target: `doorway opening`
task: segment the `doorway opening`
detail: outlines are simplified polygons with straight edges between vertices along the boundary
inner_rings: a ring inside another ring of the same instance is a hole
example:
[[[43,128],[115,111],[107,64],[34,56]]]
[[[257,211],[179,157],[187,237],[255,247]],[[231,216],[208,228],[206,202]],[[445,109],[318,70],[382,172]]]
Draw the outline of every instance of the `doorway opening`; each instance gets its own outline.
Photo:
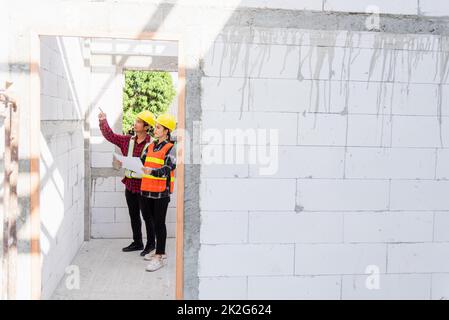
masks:
[[[168,234],[167,245],[167,265],[154,273],[145,272],[146,263],[138,252],[124,253],[120,249],[127,245],[132,235],[122,181],[123,171],[113,166],[113,153],[119,150],[102,137],[98,124],[98,106],[107,113],[110,126],[115,133],[122,134],[124,125],[123,93],[126,72],[163,72],[169,74],[177,94],[166,109],[177,118],[177,130],[184,130],[184,83],[185,71],[179,51],[179,38],[149,33],[141,35],[137,38],[133,36],[87,35],[80,36],[42,33],[33,38],[32,55],[38,69],[37,76],[32,78],[32,94],[40,101],[36,112],[37,132],[32,132],[32,141],[39,143],[40,165],[31,169],[40,174],[38,195],[32,198],[32,229],[39,242],[32,245],[32,251],[38,258],[33,260],[33,270],[39,272],[40,277],[33,281],[42,299],[182,299],[184,171],[182,157],[182,135],[177,140],[177,164],[175,190],[171,197],[166,221]]]

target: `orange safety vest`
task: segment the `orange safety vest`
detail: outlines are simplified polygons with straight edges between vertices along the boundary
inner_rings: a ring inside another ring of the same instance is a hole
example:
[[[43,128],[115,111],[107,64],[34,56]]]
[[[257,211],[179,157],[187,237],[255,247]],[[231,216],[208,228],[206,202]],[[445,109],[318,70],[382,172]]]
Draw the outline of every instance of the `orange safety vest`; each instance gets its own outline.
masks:
[[[156,168],[161,168],[164,164],[165,157],[167,153],[173,145],[173,143],[168,142],[158,151],[154,151],[154,141],[148,146],[148,150],[145,161],[144,167]],[[141,187],[141,191],[156,192],[162,192],[166,190],[167,184],[167,177],[157,177],[150,175],[143,174],[142,178]],[[174,187],[174,183],[175,179],[174,174],[174,170],[171,170],[170,175],[170,179],[169,190],[172,194]]]

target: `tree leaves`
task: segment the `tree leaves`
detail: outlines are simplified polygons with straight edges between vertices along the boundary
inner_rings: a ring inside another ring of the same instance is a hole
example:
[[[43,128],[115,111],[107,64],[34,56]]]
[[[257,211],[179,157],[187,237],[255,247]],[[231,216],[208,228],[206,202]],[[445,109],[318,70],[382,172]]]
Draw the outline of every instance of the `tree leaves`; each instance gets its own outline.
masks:
[[[143,110],[150,110],[156,117],[160,114],[166,112],[174,98],[176,93],[171,76],[168,72],[154,71],[145,71],[125,70],[125,85],[123,93],[123,132],[127,133],[132,129],[135,117],[135,115]]]

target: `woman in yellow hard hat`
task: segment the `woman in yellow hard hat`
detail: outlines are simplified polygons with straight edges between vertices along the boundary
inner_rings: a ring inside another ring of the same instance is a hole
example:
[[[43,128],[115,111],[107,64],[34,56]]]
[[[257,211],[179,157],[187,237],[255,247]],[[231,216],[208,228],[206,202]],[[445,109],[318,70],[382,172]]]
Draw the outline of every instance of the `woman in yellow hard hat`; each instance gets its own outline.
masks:
[[[147,236],[147,242],[145,248],[143,245],[140,214],[141,210],[141,197],[140,193],[141,175],[127,169],[125,172],[125,176],[122,181],[125,185],[125,195],[131,222],[131,226],[133,237],[133,242],[128,246],[121,250],[125,252],[141,250],[141,257],[150,252],[155,246],[155,234],[153,225],[148,216],[143,216],[145,224]],[[100,129],[105,139],[119,147],[123,155],[131,157],[141,157],[144,151],[151,142],[151,137],[147,133],[151,127],[155,126],[155,120],[154,116],[151,112],[146,110],[139,113],[136,117],[133,128],[135,133],[133,136],[129,135],[122,135],[114,133],[108,124],[105,113],[100,108],[100,112],[98,116],[99,120]]]
[[[154,271],[159,269],[164,266],[165,250],[167,233],[165,221],[168,205],[170,201],[170,195],[173,191],[174,187],[174,178],[176,166],[176,152],[170,136],[173,131],[176,127],[176,121],[173,115],[167,114],[162,114],[156,120],[154,131],[154,140],[148,147],[142,158],[144,174],[142,178],[141,191],[142,211],[143,215],[150,215],[154,225],[156,240],[156,249],[145,256],[145,259],[150,261],[146,268],[147,271]]]

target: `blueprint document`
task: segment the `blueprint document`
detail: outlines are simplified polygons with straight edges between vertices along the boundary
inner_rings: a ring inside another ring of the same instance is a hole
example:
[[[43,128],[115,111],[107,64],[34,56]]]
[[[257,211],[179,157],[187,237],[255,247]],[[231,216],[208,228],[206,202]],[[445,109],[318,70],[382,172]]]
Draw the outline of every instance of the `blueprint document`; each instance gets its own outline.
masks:
[[[127,157],[114,153],[114,158],[121,162],[123,168],[131,170],[139,174],[143,174],[143,173],[142,169],[143,165],[140,158],[138,157]]]

